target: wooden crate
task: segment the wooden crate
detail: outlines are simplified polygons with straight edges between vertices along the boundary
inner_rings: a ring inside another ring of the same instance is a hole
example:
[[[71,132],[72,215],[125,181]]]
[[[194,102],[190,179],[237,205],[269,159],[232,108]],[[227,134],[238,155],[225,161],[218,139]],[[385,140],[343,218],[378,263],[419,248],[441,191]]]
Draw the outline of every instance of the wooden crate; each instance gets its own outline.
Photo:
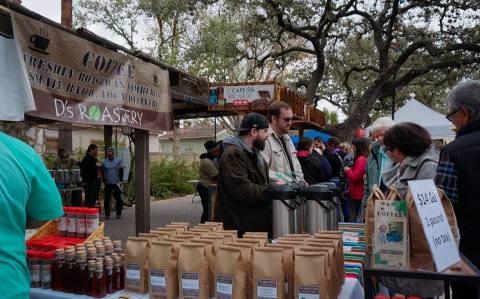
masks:
[[[38,239],[48,236],[54,235],[58,236],[58,228],[57,230],[58,224],[58,220],[51,220],[45,224],[32,235],[29,239],[29,240]],[[84,243],[91,242],[96,239],[100,239],[104,237],[105,222],[101,222],[99,226],[84,242]]]

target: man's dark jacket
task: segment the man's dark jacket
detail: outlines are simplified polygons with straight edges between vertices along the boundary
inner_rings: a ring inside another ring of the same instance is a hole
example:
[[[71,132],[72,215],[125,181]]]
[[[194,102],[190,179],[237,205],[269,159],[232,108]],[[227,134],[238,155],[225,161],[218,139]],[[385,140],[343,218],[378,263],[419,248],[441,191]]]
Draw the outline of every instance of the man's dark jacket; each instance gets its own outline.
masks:
[[[458,195],[458,201],[453,203],[460,231],[460,251],[473,261],[478,266],[480,266],[480,183],[480,121],[476,121],[467,125],[458,132],[456,140],[446,145],[443,152],[449,156],[449,160],[454,163],[458,174],[457,183]]]
[[[97,159],[91,155],[87,153],[83,159],[80,164],[81,174],[83,184],[84,183],[90,183],[97,182],[98,180],[98,176]]]
[[[223,144],[224,150],[220,159],[218,177],[218,191],[215,216],[215,221],[219,221],[224,223],[224,228],[237,230],[240,237],[246,232],[268,232],[271,237],[271,202],[264,197],[264,192],[268,184],[268,167],[258,151],[250,148],[239,137],[232,137],[224,140]]]

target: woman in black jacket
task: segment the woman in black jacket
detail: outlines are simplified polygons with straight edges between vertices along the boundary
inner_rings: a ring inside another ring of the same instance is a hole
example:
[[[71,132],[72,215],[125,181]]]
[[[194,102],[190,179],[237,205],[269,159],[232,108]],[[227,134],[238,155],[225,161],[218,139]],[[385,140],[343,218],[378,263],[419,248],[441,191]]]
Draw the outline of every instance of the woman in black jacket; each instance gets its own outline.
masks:
[[[312,139],[307,137],[300,139],[297,153],[297,157],[301,165],[304,178],[308,184],[315,184],[323,182],[328,182],[331,177],[331,168],[329,163],[327,159],[322,155],[314,151],[314,143]]]

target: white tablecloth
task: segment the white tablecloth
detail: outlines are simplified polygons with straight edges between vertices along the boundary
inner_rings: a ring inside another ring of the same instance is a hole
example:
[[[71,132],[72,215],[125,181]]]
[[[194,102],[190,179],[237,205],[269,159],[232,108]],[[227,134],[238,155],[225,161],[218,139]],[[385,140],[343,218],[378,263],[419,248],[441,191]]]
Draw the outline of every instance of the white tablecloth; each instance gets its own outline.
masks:
[[[345,282],[342,288],[342,290],[337,299],[364,299],[364,291],[361,285],[357,279],[350,278],[346,278]],[[30,299],[54,299],[69,298],[86,299],[92,297],[71,294],[44,289],[31,289],[30,295]],[[129,293],[129,299],[149,299],[149,294],[144,295]],[[104,298],[109,299],[118,299],[127,292],[123,291],[118,292],[110,295]]]

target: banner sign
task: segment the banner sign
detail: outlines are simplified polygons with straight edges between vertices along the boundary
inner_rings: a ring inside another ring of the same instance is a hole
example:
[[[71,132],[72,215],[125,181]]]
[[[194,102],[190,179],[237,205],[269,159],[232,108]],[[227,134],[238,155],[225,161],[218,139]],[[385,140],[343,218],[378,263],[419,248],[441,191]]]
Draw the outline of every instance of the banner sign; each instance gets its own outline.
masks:
[[[433,180],[418,180],[416,181],[409,181],[408,184],[414,200],[427,239],[438,273],[457,263],[460,262],[460,255],[457,247],[443,207],[435,185]]]
[[[11,12],[14,35],[20,46],[21,53],[33,93],[37,110],[29,114],[38,117],[67,122],[104,125],[124,125],[154,131],[167,131],[173,129],[173,117],[168,72],[156,65],[148,63],[134,57],[115,52],[60,29],[17,13]]]
[[[226,106],[230,105],[237,106],[246,106],[250,105],[254,106],[259,105],[269,105],[274,97],[275,85],[273,84],[267,84],[263,85],[248,85],[226,86],[210,87],[210,104],[215,105]]]

